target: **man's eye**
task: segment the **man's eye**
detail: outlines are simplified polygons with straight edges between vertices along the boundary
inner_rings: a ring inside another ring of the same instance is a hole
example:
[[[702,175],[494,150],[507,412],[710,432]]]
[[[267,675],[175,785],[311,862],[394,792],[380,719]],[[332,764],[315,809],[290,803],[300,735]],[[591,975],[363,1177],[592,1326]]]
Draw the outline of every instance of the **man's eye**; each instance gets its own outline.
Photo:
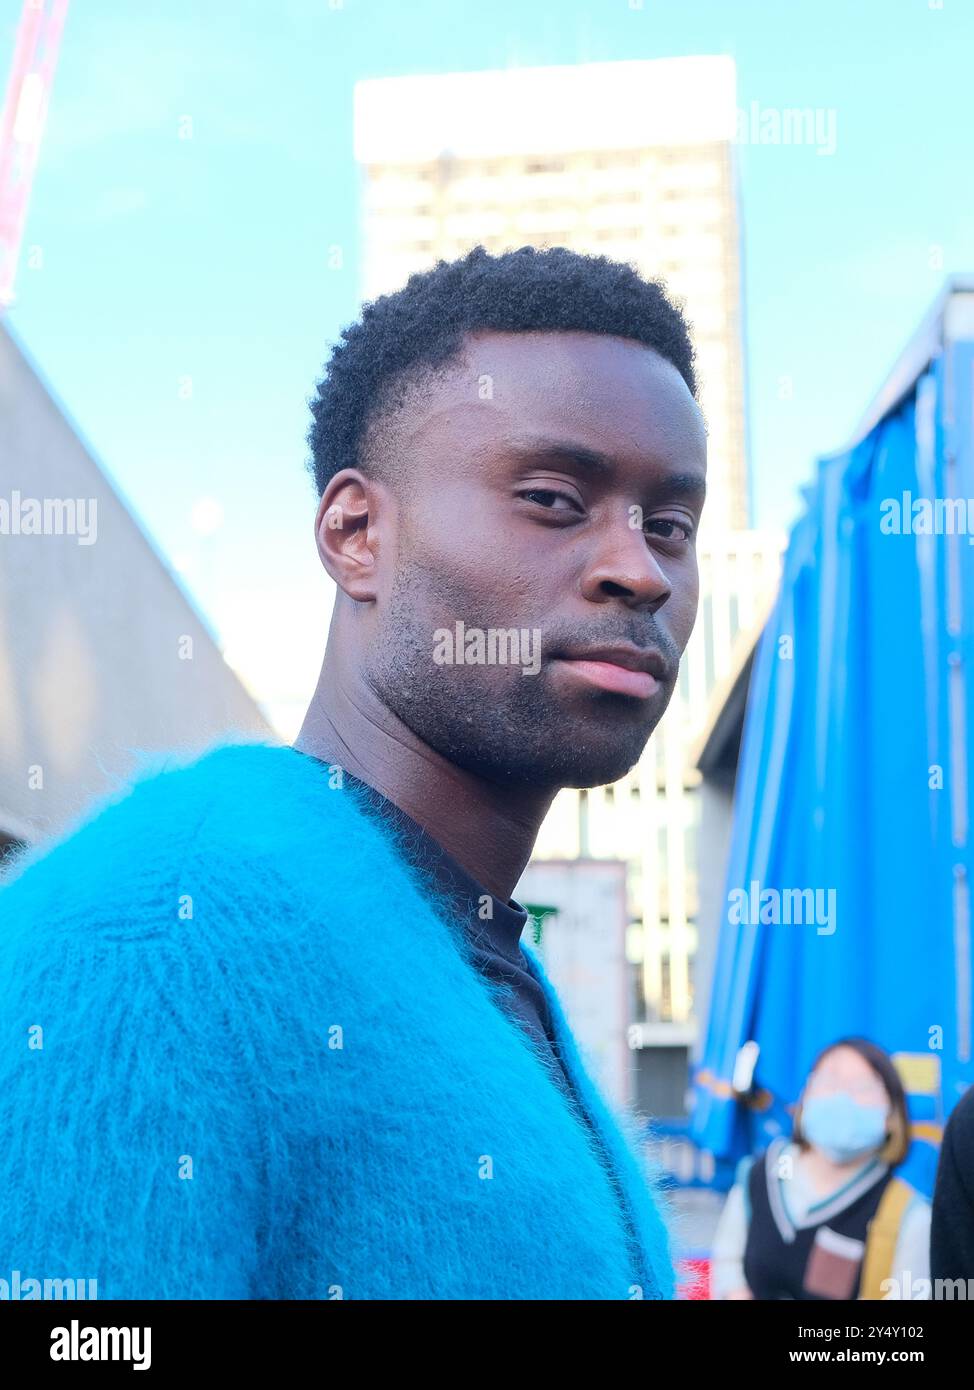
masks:
[[[533,500],[537,500],[539,504],[550,509],[555,509],[552,502],[559,499],[575,509],[579,508],[576,499],[568,494],[551,489],[532,489],[518,493],[518,496]]]
[[[644,531],[665,540],[681,540],[688,543],[693,535],[693,527],[691,523],[679,519],[669,518],[651,518],[645,523]]]

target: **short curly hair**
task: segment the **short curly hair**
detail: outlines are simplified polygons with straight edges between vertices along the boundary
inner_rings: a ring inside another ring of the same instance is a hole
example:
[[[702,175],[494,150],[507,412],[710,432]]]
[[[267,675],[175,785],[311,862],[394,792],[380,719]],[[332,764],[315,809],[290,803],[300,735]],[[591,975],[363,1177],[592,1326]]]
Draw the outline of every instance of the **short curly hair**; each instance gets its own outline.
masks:
[[[480,244],[456,261],[439,260],[431,270],[413,274],[402,288],[364,305],[360,320],[344,330],[308,403],[313,417],[307,440],[310,452],[308,467],[320,495],[339,470],[367,467],[363,447],[368,428],[381,417],[393,413],[403,402],[405,391],[460,354],[465,335],[486,330],[509,332],[576,330],[630,339],[653,349],[677,369],[694,397],[697,393],[693,346],[687,321],[660,281],[643,279],[631,265],[558,247],[540,250],[529,246],[494,256]]]

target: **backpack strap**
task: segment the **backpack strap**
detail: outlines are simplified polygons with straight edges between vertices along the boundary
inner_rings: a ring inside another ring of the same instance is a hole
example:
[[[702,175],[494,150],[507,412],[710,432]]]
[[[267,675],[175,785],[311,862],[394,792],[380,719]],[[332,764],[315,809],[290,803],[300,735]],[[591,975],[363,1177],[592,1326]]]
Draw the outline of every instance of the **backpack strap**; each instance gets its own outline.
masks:
[[[883,1300],[882,1286],[883,1281],[891,1277],[896,1245],[904,1215],[915,1195],[913,1188],[899,1177],[893,1177],[887,1185],[876,1212],[867,1229],[865,1253],[860,1281],[859,1300]]]

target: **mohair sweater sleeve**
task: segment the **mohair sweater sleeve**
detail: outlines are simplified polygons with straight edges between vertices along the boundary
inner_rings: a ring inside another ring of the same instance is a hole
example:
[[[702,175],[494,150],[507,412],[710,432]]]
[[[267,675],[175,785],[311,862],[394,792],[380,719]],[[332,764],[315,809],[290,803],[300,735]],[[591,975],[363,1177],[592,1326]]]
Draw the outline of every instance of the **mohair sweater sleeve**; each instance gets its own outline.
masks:
[[[205,806],[170,794],[170,773],[142,783],[62,842],[19,865],[0,892],[0,1277],[97,1280],[97,1298],[244,1298],[256,1295],[265,1222],[266,1150],[253,1097],[253,1070],[219,949],[213,950],[198,920],[184,866],[206,814]]]

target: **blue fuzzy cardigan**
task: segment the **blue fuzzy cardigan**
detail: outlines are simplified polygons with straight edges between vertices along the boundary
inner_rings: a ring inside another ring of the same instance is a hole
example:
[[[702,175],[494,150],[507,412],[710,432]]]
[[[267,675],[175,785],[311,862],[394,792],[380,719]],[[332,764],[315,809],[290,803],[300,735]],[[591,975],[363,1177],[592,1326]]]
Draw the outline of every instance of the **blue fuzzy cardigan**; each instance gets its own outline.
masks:
[[[605,1149],[601,1155],[527,1038],[499,1006],[503,990],[469,965],[465,935],[442,902],[429,897],[391,838],[321,764],[286,747],[239,745],[216,749],[188,766],[156,766],[59,843],[27,857],[0,891],[0,1277],[96,1279],[98,1298],[604,1299],[673,1297],[666,1197],[638,1151],[629,1120],[611,1113],[583,1068],[557,1000],[534,953],[524,952],[547,995],[566,1065]]]

